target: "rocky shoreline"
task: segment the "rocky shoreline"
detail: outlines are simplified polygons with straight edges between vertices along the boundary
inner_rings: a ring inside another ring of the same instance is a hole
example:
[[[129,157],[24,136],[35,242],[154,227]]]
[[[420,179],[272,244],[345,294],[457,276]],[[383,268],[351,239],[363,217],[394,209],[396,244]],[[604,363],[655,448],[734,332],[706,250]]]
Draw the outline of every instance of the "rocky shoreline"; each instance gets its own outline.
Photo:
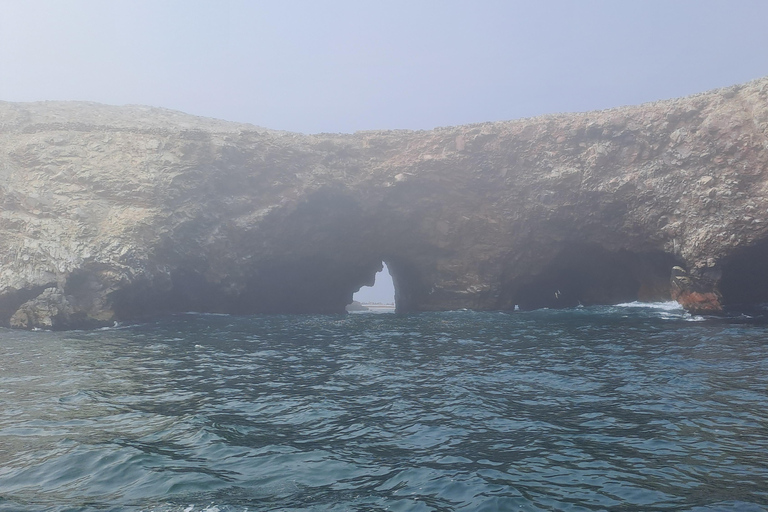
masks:
[[[768,77],[749,83],[678,99],[601,111],[415,131],[389,131],[307,135],[275,131],[154,108],[71,102],[0,103],[0,325],[22,328],[80,329],[178,311],[245,313],[341,313],[386,261],[394,280],[398,312],[468,309],[503,310],[675,299],[693,313],[717,313],[730,306],[768,302],[768,90]]]

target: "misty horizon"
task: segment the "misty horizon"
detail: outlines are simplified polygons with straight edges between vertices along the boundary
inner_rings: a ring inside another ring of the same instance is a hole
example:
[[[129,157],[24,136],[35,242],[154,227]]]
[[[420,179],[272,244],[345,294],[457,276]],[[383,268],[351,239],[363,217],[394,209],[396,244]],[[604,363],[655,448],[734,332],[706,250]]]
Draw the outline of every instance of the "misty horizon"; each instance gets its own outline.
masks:
[[[0,100],[16,102],[53,100],[90,101],[113,105],[145,105],[268,128],[303,133],[343,133],[382,129],[421,129],[524,118],[562,112],[585,112],[689,95],[768,76],[768,34],[763,25],[768,16],[768,3],[757,1],[728,2],[711,0],[668,2],[657,0],[640,3],[546,1],[534,3],[489,1],[468,3],[460,1],[389,2],[383,5],[345,1],[329,3],[294,2],[118,1],[114,2],[33,0],[0,3]]]

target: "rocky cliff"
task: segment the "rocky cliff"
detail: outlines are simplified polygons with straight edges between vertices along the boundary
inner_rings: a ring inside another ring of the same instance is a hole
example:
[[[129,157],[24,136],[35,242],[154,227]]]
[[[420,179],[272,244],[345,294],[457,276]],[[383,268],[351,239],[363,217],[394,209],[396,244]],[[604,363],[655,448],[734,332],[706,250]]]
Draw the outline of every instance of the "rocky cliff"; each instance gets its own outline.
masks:
[[[677,298],[693,311],[719,311],[723,306],[768,302],[768,82],[767,78],[682,99],[602,111],[417,131],[375,131],[348,135],[287,133],[142,107],[115,107],[85,103],[0,103],[0,325],[28,328],[86,327],[179,311],[323,313],[343,312],[357,288],[370,282],[385,260],[395,280],[397,309],[403,312],[462,308],[504,310]]]

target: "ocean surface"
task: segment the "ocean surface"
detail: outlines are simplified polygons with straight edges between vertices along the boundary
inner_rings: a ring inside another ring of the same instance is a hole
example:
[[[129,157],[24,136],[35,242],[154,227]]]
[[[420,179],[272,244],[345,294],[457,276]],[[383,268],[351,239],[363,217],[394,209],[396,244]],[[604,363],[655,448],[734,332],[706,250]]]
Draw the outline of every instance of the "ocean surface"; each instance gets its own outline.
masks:
[[[720,320],[692,317],[670,303],[631,305],[508,313],[453,312],[416,314],[360,313],[343,316],[231,316],[184,314],[149,323],[91,331],[59,332],[0,330],[0,512],[69,511],[241,512],[246,511],[497,511],[768,511],[768,325],[738,319]]]

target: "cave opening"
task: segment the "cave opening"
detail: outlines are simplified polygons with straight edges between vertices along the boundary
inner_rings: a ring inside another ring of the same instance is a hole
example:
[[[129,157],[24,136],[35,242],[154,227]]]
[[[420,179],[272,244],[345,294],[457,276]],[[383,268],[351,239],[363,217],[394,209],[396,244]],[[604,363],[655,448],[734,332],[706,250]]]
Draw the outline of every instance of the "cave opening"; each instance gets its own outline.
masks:
[[[395,286],[393,277],[386,262],[382,261],[380,268],[369,282],[360,287],[353,295],[352,302],[348,305],[346,309],[351,312],[360,311],[374,311],[387,312],[395,310],[396,298]]]
[[[408,304],[407,296],[401,301],[396,292],[403,288],[407,291],[409,286],[397,287],[397,271],[377,258],[353,258],[342,260],[317,256],[296,259],[290,258],[261,262],[246,279],[227,276],[227,280],[212,281],[205,272],[189,268],[173,269],[164,280],[138,282],[111,295],[111,299],[116,314],[122,320],[185,312],[247,314],[340,314],[350,309],[346,307],[355,300],[366,303],[370,311],[391,312],[395,310],[395,305]]]
[[[722,261],[722,273],[719,285],[719,289],[722,295],[723,305],[729,308],[749,308],[768,303],[768,238],[736,252]]]
[[[638,253],[625,250],[609,251],[600,246],[587,244],[573,244],[561,248],[542,271],[530,277],[507,285],[508,303],[516,305],[522,310],[616,304],[636,301],[645,302],[670,301],[670,269],[679,262],[675,257],[662,251],[657,251]]]

